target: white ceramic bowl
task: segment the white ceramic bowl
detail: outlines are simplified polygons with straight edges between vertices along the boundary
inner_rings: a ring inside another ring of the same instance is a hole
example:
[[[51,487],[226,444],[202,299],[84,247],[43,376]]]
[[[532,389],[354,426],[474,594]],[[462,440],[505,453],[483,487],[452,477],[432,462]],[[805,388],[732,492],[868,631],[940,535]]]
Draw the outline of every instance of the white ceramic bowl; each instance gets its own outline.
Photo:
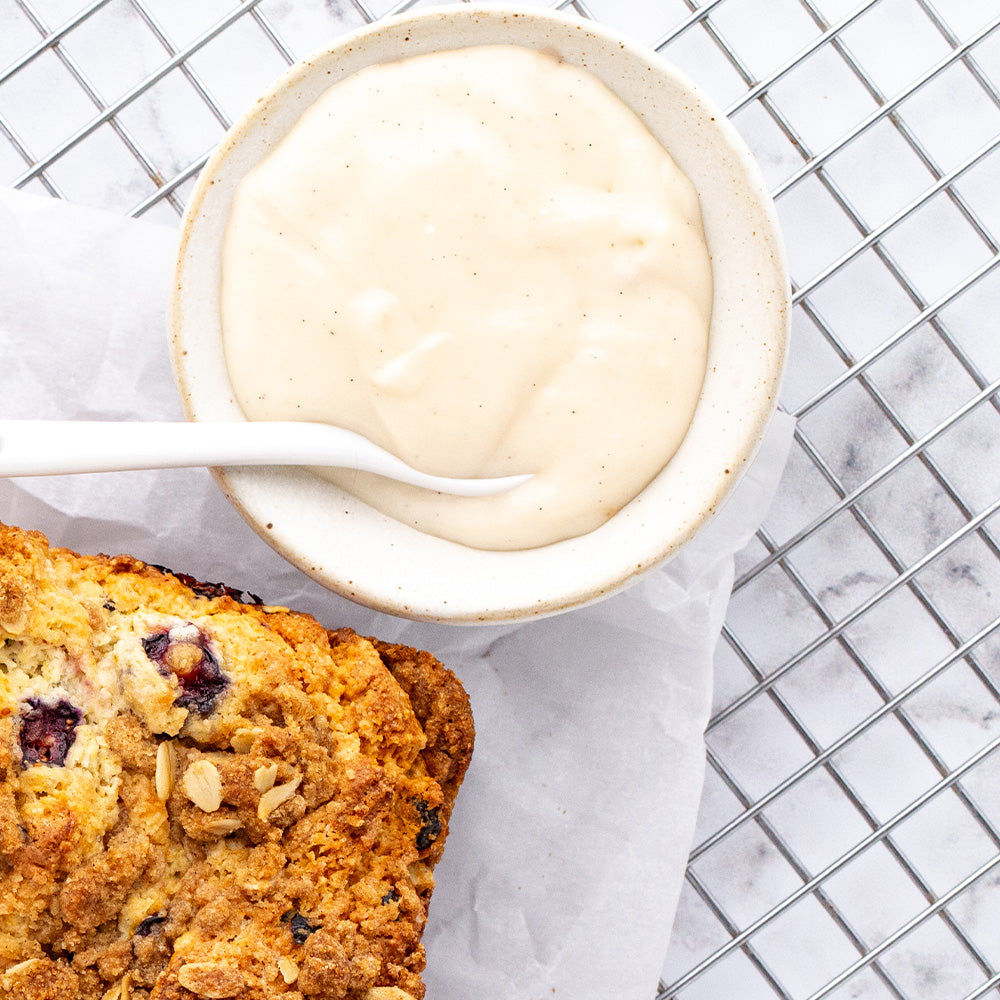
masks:
[[[176,376],[188,417],[193,420],[244,420],[226,375],[219,319],[220,251],[232,196],[242,177],[285,136],[305,108],[334,82],[368,65],[424,52],[480,44],[508,43],[557,51],[564,60],[588,68],[635,110],[697,187],[713,266],[714,298],[707,376],[690,430],[672,461],[638,497],[598,529],[582,537],[531,550],[498,552],[475,550],[420,533],[382,515],[304,469],[215,469],[222,490],[258,533],[290,561],[330,589],[360,603],[408,618],[456,622],[498,622],[541,616],[584,604],[618,591],[633,578],[670,557],[713,516],[755,454],[774,408],[785,355],[790,307],[788,278],[774,207],[748,150],[724,116],[683,75],[649,51],[589,22],[545,11],[459,5],[387,20],[351,34],[290,69],[231,130],[202,173],[185,217],[172,304],[171,341]]]

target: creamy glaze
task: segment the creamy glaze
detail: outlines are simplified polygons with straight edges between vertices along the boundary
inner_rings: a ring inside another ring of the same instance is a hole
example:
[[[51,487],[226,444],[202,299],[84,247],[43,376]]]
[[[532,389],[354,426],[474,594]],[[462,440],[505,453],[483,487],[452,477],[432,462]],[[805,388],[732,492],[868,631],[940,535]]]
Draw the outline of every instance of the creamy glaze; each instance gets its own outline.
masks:
[[[536,547],[592,531],[629,501],[669,462],[688,428],[704,377],[713,282],[696,193],[689,181],[634,114],[593,75],[531,49],[490,45],[418,56],[360,71],[332,87],[307,111],[285,139],[241,183],[233,204],[223,252],[222,319],[227,365],[239,403],[249,418],[320,420],[359,431],[421,470],[455,477],[534,472],[532,481],[503,496],[471,499],[437,495],[365,474],[321,471],[348,491],[422,531],[484,549]]]

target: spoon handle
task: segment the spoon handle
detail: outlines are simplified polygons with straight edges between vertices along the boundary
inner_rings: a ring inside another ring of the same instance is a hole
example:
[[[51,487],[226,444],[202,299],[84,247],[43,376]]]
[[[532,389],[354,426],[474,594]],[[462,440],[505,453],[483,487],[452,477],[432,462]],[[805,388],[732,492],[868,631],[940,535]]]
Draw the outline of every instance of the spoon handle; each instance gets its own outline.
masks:
[[[513,476],[490,479],[457,479],[421,473],[359,434],[326,424],[301,422],[140,422],[31,420],[0,420],[0,478],[191,467],[257,466],[324,466],[372,472],[392,479],[444,493],[466,496],[482,496],[505,492],[531,477]]]

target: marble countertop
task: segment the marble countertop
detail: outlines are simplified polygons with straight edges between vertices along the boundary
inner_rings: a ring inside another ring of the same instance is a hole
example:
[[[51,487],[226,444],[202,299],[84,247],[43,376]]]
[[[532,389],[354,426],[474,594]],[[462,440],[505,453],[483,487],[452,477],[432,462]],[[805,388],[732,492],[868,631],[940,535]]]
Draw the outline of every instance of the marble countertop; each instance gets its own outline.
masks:
[[[707,731],[708,766],[698,830],[662,977],[660,998],[973,1000],[1000,991],[1000,742],[1000,537],[992,518],[1000,504],[1000,341],[995,334],[1000,302],[1000,25],[993,0],[620,0],[590,0],[558,6],[616,27],[679,65],[722,106],[752,149],[777,200],[794,287],[793,343],[781,404],[799,422],[786,474],[763,528],[742,555],[716,662],[714,714]],[[349,28],[411,4],[338,0],[0,0],[0,184],[175,226],[200,165],[235,117],[289,62]]]

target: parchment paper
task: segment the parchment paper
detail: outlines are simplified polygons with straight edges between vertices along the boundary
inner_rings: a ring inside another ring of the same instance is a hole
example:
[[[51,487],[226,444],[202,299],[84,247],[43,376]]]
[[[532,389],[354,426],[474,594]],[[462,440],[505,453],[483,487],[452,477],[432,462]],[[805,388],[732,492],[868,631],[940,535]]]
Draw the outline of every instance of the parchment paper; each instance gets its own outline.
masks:
[[[681,555],[618,596],[584,609],[520,626],[448,627],[401,621],[360,608],[325,591],[272,552],[227,504],[204,469],[0,481],[0,520],[45,531],[54,543],[85,552],[126,553],[211,581],[223,581],[315,615],[328,627],[344,625],[430,650],[458,673],[470,694],[477,723],[476,753],[456,810],[425,937],[429,1000],[592,998],[651,1000],[663,960],[697,813],[704,762],[702,731],[710,710],[712,659],[732,582],[733,558],[762,520],[785,463],[793,421],[778,415],[755,464],[721,514]],[[0,414],[14,418],[182,419],[165,345],[165,304],[177,234],[175,230],[0,189]]]

